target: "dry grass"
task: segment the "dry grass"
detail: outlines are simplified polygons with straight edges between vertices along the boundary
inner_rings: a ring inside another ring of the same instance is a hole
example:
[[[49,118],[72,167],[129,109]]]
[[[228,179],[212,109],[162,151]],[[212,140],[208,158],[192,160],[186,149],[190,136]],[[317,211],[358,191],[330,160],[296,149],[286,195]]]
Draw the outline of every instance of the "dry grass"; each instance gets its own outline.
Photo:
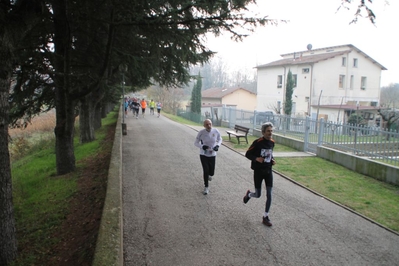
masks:
[[[54,130],[56,123],[55,110],[52,110],[33,118],[26,128],[17,128],[9,129],[9,134],[10,138],[9,145],[9,149],[11,161],[17,160],[22,157],[35,145],[42,145],[45,143],[51,143],[54,138]]]
[[[29,123],[28,124],[26,128],[14,128],[9,130],[9,135],[10,133],[11,138],[20,137],[27,137],[39,132],[49,132],[53,131],[56,123],[55,110],[54,110],[49,111],[49,112],[41,114],[38,116],[33,118],[31,122]]]

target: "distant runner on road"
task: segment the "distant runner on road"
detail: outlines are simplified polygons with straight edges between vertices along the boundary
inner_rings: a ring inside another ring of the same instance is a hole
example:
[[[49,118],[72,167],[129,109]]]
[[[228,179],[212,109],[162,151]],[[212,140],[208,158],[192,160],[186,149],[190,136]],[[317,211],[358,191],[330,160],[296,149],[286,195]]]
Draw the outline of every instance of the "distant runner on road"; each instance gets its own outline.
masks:
[[[143,98],[140,103],[142,111],[142,116],[144,119],[145,112],[147,105],[147,103],[144,98]]]
[[[154,113],[155,103],[153,99],[152,98],[149,104],[150,110],[150,114],[153,115],[154,115]]]
[[[157,107],[158,119],[160,116],[162,106],[161,102],[157,102],[156,107]]]

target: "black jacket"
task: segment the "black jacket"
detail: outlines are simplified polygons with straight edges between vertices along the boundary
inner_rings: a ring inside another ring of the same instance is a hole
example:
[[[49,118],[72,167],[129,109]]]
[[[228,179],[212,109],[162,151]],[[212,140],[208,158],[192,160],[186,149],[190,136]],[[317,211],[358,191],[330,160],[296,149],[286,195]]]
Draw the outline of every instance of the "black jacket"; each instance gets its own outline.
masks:
[[[268,140],[263,137],[261,137],[253,142],[247,151],[245,155],[245,157],[251,160],[251,169],[255,170],[264,169],[269,169],[272,167],[273,151],[275,143],[273,139],[269,140]],[[258,157],[262,157],[266,160],[262,163],[257,162],[256,159]]]

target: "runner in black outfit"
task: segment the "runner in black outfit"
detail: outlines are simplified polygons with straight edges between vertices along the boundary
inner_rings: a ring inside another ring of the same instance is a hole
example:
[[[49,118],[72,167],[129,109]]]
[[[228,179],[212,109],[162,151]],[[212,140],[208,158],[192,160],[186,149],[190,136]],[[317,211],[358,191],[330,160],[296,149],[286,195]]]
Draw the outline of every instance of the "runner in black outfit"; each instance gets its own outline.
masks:
[[[263,124],[261,130],[263,137],[258,139],[253,142],[247,151],[245,155],[251,162],[251,169],[255,170],[253,176],[254,180],[255,192],[247,191],[245,197],[244,195],[243,201],[246,205],[250,198],[259,198],[261,195],[261,187],[263,180],[265,180],[266,186],[266,203],[265,212],[262,219],[263,223],[268,226],[273,226],[269,218],[269,212],[271,204],[272,198],[273,176],[272,170],[272,166],[276,163],[273,157],[274,140],[272,138],[273,124],[270,122],[266,122],[268,123]]]

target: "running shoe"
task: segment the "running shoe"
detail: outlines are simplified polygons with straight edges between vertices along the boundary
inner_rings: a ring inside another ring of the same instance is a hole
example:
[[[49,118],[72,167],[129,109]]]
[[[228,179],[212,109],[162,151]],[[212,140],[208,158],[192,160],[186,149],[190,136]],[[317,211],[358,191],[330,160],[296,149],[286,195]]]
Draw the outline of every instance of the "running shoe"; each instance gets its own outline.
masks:
[[[212,176],[208,176],[208,181],[212,181]]]
[[[263,215],[262,222],[262,223],[266,225],[267,226],[272,226],[272,224],[268,216],[264,217]]]
[[[205,195],[209,194],[209,188],[207,187],[205,187],[203,193]]]
[[[249,201],[250,197],[249,198],[250,190],[247,190],[246,194],[243,198],[243,201],[245,205],[248,201]]]

